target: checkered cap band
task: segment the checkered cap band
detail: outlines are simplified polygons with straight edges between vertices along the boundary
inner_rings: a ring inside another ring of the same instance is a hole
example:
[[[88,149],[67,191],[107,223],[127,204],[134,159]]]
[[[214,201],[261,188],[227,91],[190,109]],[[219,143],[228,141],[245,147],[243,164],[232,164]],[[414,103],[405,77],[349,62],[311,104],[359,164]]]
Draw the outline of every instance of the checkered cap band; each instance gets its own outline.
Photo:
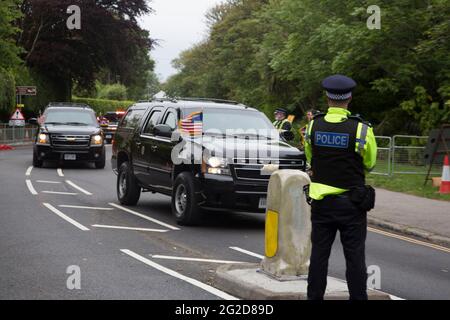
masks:
[[[351,98],[352,96],[352,92],[350,92],[342,94],[338,94],[332,93],[327,91],[326,94],[329,99],[334,100],[346,100]]]

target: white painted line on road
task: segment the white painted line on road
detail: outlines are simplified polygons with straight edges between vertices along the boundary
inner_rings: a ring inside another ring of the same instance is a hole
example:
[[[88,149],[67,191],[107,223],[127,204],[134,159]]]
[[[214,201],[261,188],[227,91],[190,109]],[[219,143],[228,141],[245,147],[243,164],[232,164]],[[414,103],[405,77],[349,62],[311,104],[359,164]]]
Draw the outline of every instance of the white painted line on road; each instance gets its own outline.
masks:
[[[247,250],[237,247],[228,247],[231,249],[248,255],[258,258],[262,259],[266,258],[264,256]]]
[[[116,226],[103,225],[99,225],[95,224],[97,225],[92,225],[92,227],[98,228],[117,229],[125,230],[138,231],[152,232],[163,233],[168,232],[168,230],[157,229],[139,228],[128,227]]]
[[[32,166],[28,167],[28,168],[25,175],[28,176],[32,175],[31,174],[31,172],[33,168],[33,166]]]
[[[70,195],[74,196],[78,194],[76,193],[63,192],[49,191],[42,191],[42,193],[50,194],[61,195]]]
[[[168,228],[172,230],[180,230],[180,229],[171,225],[165,223],[153,218],[151,218],[145,215],[141,214],[137,212],[121,206],[114,203],[109,203],[109,205],[119,209],[137,216],[142,218],[160,225]]]
[[[241,264],[246,263],[248,262],[236,261],[223,260],[207,259],[198,258],[180,257],[175,256],[157,255],[150,255],[152,258],[170,260],[192,261],[197,262],[217,263],[222,264]]]
[[[406,300],[404,299],[393,295],[389,295],[392,301],[393,300]]]
[[[121,253],[122,252],[148,265],[149,266],[169,275],[175,277],[179,279],[187,282],[216,296],[225,300],[240,300],[235,297],[213,287],[197,280],[183,275],[177,272],[167,268],[154,262],[127,249],[121,249]]]
[[[36,182],[46,184],[61,184],[61,182],[55,181],[38,180],[37,180]]]
[[[30,180],[26,180],[26,184],[29,190],[32,195],[36,195],[38,194],[34,187],[33,186],[31,181]]]
[[[110,211],[114,210],[113,208],[109,208],[95,207],[79,206],[71,205],[59,205],[59,207],[66,208],[80,209],[91,210],[106,211]]]
[[[93,194],[88,191],[80,187],[71,181],[70,180],[66,180],[67,185],[68,184],[79,191],[87,195],[91,196]]]
[[[51,205],[47,203],[44,203],[42,204],[54,213],[68,222],[72,224],[83,231],[89,231],[89,229],[71,218],[66,215]]]
[[[403,236],[378,229],[370,227],[368,227],[368,231],[386,236],[390,237],[416,244],[431,248],[445,252],[450,253],[450,248],[448,248],[430,243]]]
[[[64,177],[64,174],[61,168],[59,168],[58,167],[57,172],[60,177]]]

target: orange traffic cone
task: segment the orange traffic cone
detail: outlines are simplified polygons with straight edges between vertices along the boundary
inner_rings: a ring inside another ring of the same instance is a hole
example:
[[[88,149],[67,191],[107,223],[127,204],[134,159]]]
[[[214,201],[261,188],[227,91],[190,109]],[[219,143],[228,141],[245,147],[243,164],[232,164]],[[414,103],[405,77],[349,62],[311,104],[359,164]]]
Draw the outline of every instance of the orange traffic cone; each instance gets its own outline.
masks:
[[[444,164],[443,168],[441,184],[439,192],[441,194],[450,194],[450,168],[448,155],[446,155],[444,159]]]

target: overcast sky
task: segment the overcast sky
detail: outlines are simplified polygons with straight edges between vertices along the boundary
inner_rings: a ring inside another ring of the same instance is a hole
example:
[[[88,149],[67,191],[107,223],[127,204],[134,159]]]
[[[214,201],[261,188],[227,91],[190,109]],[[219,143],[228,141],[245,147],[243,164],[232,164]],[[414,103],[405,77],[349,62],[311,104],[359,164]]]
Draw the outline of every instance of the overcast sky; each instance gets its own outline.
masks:
[[[166,80],[166,78],[176,72],[171,65],[171,61],[179,56],[180,52],[189,48],[194,44],[205,38],[207,29],[204,17],[207,11],[223,0],[151,0],[150,5],[155,11],[154,13],[141,19],[141,26],[150,32],[152,38],[159,40],[159,45],[152,52],[152,56],[156,62],[156,72],[159,76],[161,80]]]

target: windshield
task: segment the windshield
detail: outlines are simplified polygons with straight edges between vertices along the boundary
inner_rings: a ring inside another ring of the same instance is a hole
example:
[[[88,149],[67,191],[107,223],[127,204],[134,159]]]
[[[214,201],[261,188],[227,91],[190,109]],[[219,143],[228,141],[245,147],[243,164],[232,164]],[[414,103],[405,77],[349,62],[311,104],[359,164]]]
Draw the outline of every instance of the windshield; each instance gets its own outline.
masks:
[[[97,125],[96,119],[94,113],[90,111],[84,110],[51,110],[45,114],[45,125],[73,125],[88,126]]]
[[[269,136],[271,131],[275,129],[269,120],[263,113],[251,110],[209,109],[206,110],[204,110],[203,119],[203,132],[207,134],[210,133],[216,133],[236,135],[258,135]]]

